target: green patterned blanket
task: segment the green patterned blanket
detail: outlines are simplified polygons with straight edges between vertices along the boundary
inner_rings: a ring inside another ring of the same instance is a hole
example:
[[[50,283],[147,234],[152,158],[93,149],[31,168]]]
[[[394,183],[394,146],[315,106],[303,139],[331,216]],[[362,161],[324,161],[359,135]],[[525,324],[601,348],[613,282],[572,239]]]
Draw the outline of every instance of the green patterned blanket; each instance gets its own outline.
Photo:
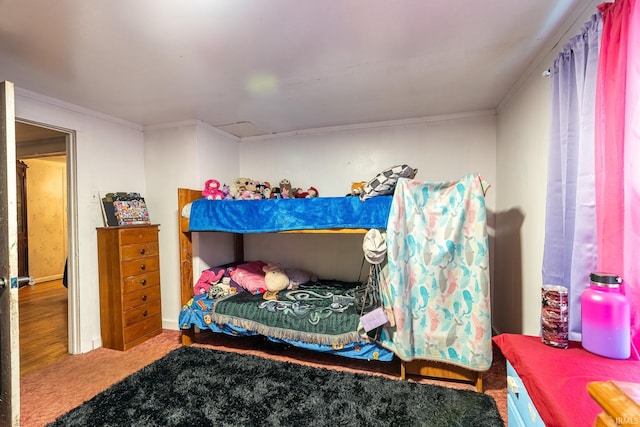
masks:
[[[363,340],[357,332],[360,314],[355,305],[355,289],[351,287],[347,288],[340,282],[333,286],[317,284],[302,287],[297,290],[287,290],[279,292],[277,300],[265,300],[262,295],[254,295],[248,292],[242,292],[216,301],[212,306],[212,321],[219,324],[225,323],[251,330],[263,335],[276,338],[328,345],[336,347]]]

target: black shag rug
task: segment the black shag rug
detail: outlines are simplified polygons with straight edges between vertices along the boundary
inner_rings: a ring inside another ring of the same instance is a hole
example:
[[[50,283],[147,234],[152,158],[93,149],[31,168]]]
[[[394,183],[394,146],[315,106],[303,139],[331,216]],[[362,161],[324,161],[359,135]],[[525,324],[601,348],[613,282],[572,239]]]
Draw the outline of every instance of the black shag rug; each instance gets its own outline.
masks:
[[[468,390],[462,390],[368,375],[311,367],[253,356],[185,346],[175,350],[125,379],[76,408],[61,416],[48,426],[303,426],[307,427],[326,426],[504,426],[495,402],[491,396]]]

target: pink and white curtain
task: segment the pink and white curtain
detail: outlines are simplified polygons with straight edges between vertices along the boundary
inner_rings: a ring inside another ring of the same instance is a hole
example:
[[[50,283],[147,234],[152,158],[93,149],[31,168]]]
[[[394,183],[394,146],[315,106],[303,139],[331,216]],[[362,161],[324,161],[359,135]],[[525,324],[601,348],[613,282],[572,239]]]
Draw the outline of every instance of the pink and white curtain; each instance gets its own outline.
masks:
[[[599,6],[603,23],[596,92],[595,143],[596,203],[598,262],[598,270],[618,273],[622,277],[624,291],[631,303],[632,358],[640,358],[637,351],[640,347],[640,6],[636,0],[619,0],[614,3],[604,3]]]
[[[596,271],[615,273],[623,278],[623,290],[631,301],[632,358],[639,359],[640,337],[640,45],[640,10],[637,0],[618,0],[601,4],[592,19],[584,25],[581,33],[570,40],[559,54],[552,68],[552,110],[548,173],[545,241],[542,274],[544,284],[562,285],[569,289],[569,339],[581,340],[580,296],[589,284],[589,273]]]

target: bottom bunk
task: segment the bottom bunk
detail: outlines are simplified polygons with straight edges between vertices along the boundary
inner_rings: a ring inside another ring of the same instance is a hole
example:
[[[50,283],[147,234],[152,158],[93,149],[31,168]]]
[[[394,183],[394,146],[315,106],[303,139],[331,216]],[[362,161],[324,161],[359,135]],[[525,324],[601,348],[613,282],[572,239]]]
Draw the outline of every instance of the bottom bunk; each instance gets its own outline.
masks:
[[[462,382],[474,385],[478,392],[482,392],[482,373],[440,362],[423,360],[403,361],[398,359],[393,352],[368,337],[361,328],[361,314],[369,310],[376,302],[367,298],[361,283],[316,279],[278,292],[277,298],[265,300],[265,294],[259,283],[250,279],[252,270],[258,277],[261,268],[265,263],[254,261],[237,265],[212,268],[204,271],[194,288],[195,295],[183,306],[179,318],[179,325],[183,332],[183,344],[189,345],[197,341],[198,332],[205,331],[239,337],[260,336],[271,342],[284,344],[295,348],[336,355],[352,359],[383,362],[393,362],[401,368],[397,374],[402,379],[418,376],[438,380]],[[208,281],[216,281],[211,287],[203,286]]]
[[[334,302],[327,302],[339,300],[348,301],[352,291],[348,288],[328,284],[320,285],[314,282],[314,286],[302,286],[296,290],[285,291],[280,297],[288,300],[264,300],[262,296],[245,291],[236,292],[232,295],[215,300],[203,295],[195,296],[182,308],[179,319],[180,327],[186,335],[187,344],[195,338],[196,329],[201,331],[205,330],[235,336],[263,336],[271,341],[287,344],[295,347],[357,359],[384,361],[391,361],[394,355],[391,351],[357,336],[357,321],[359,314],[353,304]]]

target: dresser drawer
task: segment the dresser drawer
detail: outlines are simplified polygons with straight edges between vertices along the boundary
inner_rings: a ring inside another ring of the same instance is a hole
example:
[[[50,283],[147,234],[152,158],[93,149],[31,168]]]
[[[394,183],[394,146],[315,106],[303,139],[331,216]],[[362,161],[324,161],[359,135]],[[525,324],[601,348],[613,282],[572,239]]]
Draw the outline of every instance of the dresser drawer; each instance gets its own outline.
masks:
[[[156,271],[159,270],[159,259],[158,256],[143,258],[128,261],[124,261],[121,263],[122,275],[124,278],[148,272]]]
[[[158,243],[156,242],[146,242],[142,243],[127,245],[123,245],[121,248],[121,261],[126,261],[145,257],[156,256],[159,254]]]
[[[137,228],[123,229],[120,230],[120,244],[125,245],[148,242],[158,242],[158,235],[157,228],[153,227],[149,227],[141,228],[135,227]]]
[[[511,364],[507,360],[507,382],[508,396],[512,401],[513,405],[509,406],[509,419],[512,418],[511,412],[512,408],[516,408],[518,412],[519,417],[525,426],[532,427],[544,427],[545,425],[533,403],[530,398],[528,393],[522,381]],[[513,414],[514,418],[518,418]]]
[[[159,301],[155,301],[135,307],[132,308],[123,313],[123,317],[124,323],[125,328],[133,325],[149,318],[154,317],[159,315],[161,310],[161,305]]]
[[[162,321],[160,315],[156,315],[154,316],[148,316],[142,321],[126,327],[124,329],[124,342],[128,343],[146,335],[153,331],[157,331],[162,329]]]
[[[157,270],[142,274],[126,277],[123,280],[123,293],[125,294],[147,288],[160,285],[160,274]]]
[[[122,301],[123,310],[126,311],[134,307],[144,304],[157,301],[160,299],[160,286],[153,286],[148,288],[128,293],[123,295],[123,303]]]

